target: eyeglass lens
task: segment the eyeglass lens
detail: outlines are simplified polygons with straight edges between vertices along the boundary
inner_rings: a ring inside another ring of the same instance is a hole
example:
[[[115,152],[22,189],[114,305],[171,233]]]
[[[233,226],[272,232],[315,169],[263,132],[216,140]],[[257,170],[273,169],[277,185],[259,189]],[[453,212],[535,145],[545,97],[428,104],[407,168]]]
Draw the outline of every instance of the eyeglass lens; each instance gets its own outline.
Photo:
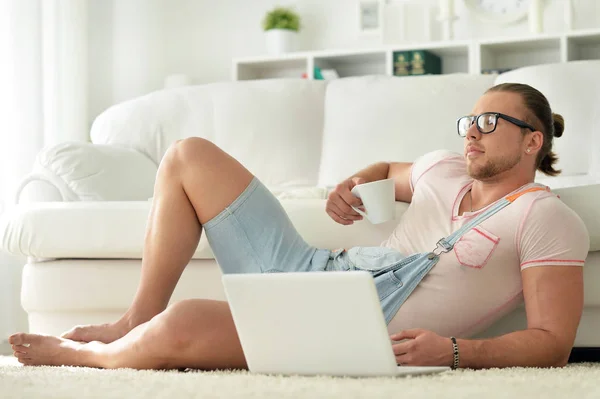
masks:
[[[476,118],[478,130],[482,133],[488,133],[494,130],[497,120],[497,115],[490,113],[486,113],[478,116],[467,116],[460,119],[458,128],[459,130],[459,134],[464,137],[469,129],[472,125]]]
[[[497,119],[495,114],[481,114],[477,119],[477,124],[480,131],[480,132],[484,133],[488,133],[494,130],[494,129],[496,125],[496,119]]]

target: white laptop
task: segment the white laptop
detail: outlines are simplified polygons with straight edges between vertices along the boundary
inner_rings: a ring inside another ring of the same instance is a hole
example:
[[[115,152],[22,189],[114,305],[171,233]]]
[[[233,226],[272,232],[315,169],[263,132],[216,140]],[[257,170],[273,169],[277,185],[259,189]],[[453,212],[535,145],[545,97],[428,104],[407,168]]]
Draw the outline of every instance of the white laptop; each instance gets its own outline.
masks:
[[[223,276],[224,286],[236,327],[250,371],[255,373],[301,375],[366,376],[385,376],[427,374],[447,371],[450,367],[414,367],[398,366],[396,361],[373,279],[368,272],[355,271],[351,272],[319,272],[252,274],[229,274]]]

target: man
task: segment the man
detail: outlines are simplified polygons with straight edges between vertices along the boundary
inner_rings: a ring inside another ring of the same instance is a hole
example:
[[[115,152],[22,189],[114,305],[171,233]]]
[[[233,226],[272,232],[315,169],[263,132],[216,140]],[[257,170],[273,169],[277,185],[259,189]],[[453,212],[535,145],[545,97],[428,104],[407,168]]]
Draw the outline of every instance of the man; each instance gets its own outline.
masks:
[[[589,236],[580,218],[548,191],[527,192],[532,188],[536,170],[552,175],[560,173],[553,168],[556,158],[552,150],[553,138],[563,135],[563,118],[552,113],[544,95],[527,85],[505,84],[493,87],[478,100],[471,115],[458,120],[458,134],[464,137],[464,156],[439,151],[425,155],[414,163],[374,164],[338,185],[329,196],[325,210],[336,222],[347,225],[362,218],[349,205],[362,205],[349,191],[355,184],[394,177],[396,200],[412,203],[394,232],[382,246],[380,253],[405,255],[433,250],[435,243],[508,195],[526,193],[463,236],[450,252],[441,255],[440,260],[398,310],[388,326],[399,365],[454,365],[473,368],[517,366],[563,366],[567,362],[582,312],[583,302],[582,267],[589,248]],[[178,142],[168,150],[159,168],[144,246],[141,282],[132,305],[119,321],[108,325],[76,327],[59,338],[20,333],[9,337],[15,354],[22,364],[81,365],[108,368],[128,367],[142,369],[183,368],[215,369],[248,367],[226,302],[203,300],[185,300],[166,308],[176,283],[195,250],[203,227],[223,272],[262,272],[274,269],[310,271],[332,269],[347,252],[312,248],[299,236],[277,201],[241,164],[206,140],[192,137]],[[525,300],[528,329],[485,340],[458,339],[459,356],[454,355],[450,334],[465,338],[474,335]]]

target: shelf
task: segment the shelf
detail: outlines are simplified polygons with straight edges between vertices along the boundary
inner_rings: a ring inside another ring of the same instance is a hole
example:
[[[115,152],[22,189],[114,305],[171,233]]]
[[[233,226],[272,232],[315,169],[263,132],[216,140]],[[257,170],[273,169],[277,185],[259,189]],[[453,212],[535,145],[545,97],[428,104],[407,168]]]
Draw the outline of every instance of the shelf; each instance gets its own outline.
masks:
[[[240,62],[234,65],[234,79],[239,80],[265,79],[280,78],[302,78],[302,75],[308,71],[307,60],[305,57],[290,57],[283,59],[263,60]]]
[[[468,73],[479,74],[484,69],[511,69],[542,64],[581,60],[600,60],[600,29],[575,31],[559,34],[544,34],[533,36],[474,41],[463,41],[418,43],[390,45],[364,49],[338,50],[325,50],[285,54],[278,56],[264,56],[233,59],[233,80],[240,80],[279,78],[300,78],[306,73],[312,80],[313,66],[323,69],[335,69],[340,77],[371,75],[385,75],[389,76],[393,75],[392,55],[394,51],[428,50],[442,59],[442,74],[459,73]]]
[[[567,38],[567,61],[586,60],[600,59],[600,32],[591,34],[587,33],[573,34]]]
[[[549,37],[514,41],[512,42],[484,42],[480,43],[480,53],[481,69],[510,69],[534,65],[550,63],[557,63],[561,61],[561,39],[558,37]]]
[[[460,45],[448,46],[424,46],[419,49],[429,51],[442,59],[442,74],[457,73],[469,73],[469,45]],[[393,51],[399,51],[404,50],[401,48]]]
[[[325,56],[315,56],[314,61],[314,66],[323,69],[328,69],[332,68],[336,70],[340,77],[368,75],[381,75],[386,74],[386,64],[387,56],[385,51],[374,51],[362,53]]]

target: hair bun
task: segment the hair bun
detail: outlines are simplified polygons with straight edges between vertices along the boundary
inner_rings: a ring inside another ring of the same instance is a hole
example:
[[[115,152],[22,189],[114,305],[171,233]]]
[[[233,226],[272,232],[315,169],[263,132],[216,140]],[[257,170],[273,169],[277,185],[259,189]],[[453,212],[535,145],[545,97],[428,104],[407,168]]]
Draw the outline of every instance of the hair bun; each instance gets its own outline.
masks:
[[[552,113],[554,132],[554,137],[560,137],[563,135],[564,129],[564,119],[561,115],[556,113]]]

